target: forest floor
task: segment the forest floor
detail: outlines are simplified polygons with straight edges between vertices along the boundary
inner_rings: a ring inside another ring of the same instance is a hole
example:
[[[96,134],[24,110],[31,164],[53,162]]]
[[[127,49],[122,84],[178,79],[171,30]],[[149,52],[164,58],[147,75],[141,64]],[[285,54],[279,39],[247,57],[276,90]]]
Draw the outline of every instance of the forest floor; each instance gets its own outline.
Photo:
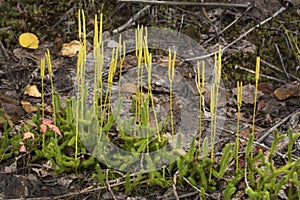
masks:
[[[28,85],[36,87],[41,92],[40,60],[44,58],[46,50],[50,49],[55,91],[64,99],[73,96],[76,74],[77,56],[66,56],[61,53],[62,45],[78,38],[77,10],[82,7],[85,11],[87,28],[88,52],[92,54],[94,15],[103,12],[103,38],[111,42],[115,31],[122,32],[138,26],[168,28],[186,35],[194,40],[204,49],[206,54],[217,52],[219,45],[225,48],[222,58],[223,101],[221,107],[225,107],[226,122],[216,150],[219,154],[226,143],[234,142],[237,116],[236,100],[237,88],[237,81],[243,81],[243,105],[241,111],[241,120],[240,135],[247,139],[251,132],[255,83],[255,64],[257,55],[261,58],[260,78],[258,87],[257,108],[255,127],[255,141],[269,148],[272,144],[274,128],[278,129],[280,134],[286,134],[291,129],[295,133],[300,132],[300,8],[296,1],[287,1],[281,4],[278,0],[264,1],[252,0],[236,0],[226,4],[220,3],[212,6],[166,5],[112,1],[94,2],[61,1],[58,5],[40,2],[36,6],[30,3],[15,1],[0,1],[0,12],[8,15],[1,18],[0,39],[0,107],[3,112],[0,121],[0,140],[4,133],[3,120],[9,121],[14,134],[18,134],[26,121],[31,119],[35,113],[36,105],[41,102],[41,98],[30,93]],[[6,159],[0,158],[0,199],[17,199],[21,198],[32,199],[46,198],[69,199],[176,199],[172,194],[173,188],[152,187],[144,185],[134,190],[131,195],[125,195],[124,191],[118,190],[122,183],[97,187],[98,181],[91,178],[96,169],[92,167],[75,172],[56,174],[45,160],[30,163],[30,153],[21,153],[19,149],[15,149],[17,156]],[[36,34],[40,40],[38,48],[34,50],[21,47],[18,41],[19,34],[29,32]],[[199,199],[198,193],[191,187],[182,185],[177,188],[180,199]],[[47,116],[52,116],[51,101],[51,82],[48,74],[45,78],[45,100]],[[123,66],[128,70],[138,65],[132,53],[128,53]],[[222,199],[222,183],[218,183],[216,191],[206,195],[208,199]],[[195,87],[193,70],[183,69],[180,73]],[[300,147],[299,143],[293,147],[293,157],[298,158],[300,154]],[[283,142],[279,146],[278,153],[286,154],[287,144]],[[236,193],[236,198],[247,199],[242,187]],[[188,56],[178,55],[182,62],[185,67],[189,65]],[[158,50],[156,54],[158,62],[167,56]],[[209,108],[209,97],[205,97],[205,105]],[[129,19],[133,21],[124,26]],[[129,91],[133,88],[121,88]],[[281,160],[276,160],[279,167]],[[285,199],[283,195],[277,199]],[[158,94],[160,89],[154,89]],[[213,62],[214,56],[209,57]],[[4,11],[11,8],[11,12]]]

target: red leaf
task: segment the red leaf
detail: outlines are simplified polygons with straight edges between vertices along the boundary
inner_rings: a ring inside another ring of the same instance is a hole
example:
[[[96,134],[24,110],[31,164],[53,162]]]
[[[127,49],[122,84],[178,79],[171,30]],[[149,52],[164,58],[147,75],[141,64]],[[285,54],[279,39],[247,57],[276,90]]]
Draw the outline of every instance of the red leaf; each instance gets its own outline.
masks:
[[[26,148],[23,142],[21,141],[18,143],[21,145],[19,149],[19,152],[24,153],[26,153]]]
[[[262,110],[265,106],[265,104],[264,100],[262,100],[258,102],[257,107],[257,111],[258,111]]]
[[[25,145],[21,145],[20,149],[19,150],[20,153],[26,153],[26,149]]]
[[[47,124],[48,127],[57,134],[61,137],[62,137],[61,133],[58,127],[52,124]]]
[[[52,124],[53,122],[53,120],[52,119],[44,118],[42,122],[44,124],[49,125],[47,124]]]
[[[43,134],[45,134],[47,129],[47,128],[46,124],[42,124],[41,123],[40,128]]]

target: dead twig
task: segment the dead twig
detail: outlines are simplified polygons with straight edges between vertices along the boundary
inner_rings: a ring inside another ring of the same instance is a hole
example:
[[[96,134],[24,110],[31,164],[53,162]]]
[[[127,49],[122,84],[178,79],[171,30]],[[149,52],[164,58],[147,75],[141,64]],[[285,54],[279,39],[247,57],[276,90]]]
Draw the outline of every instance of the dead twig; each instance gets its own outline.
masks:
[[[5,62],[9,60],[9,57],[7,51],[3,45],[1,41],[0,42],[0,49],[2,50],[4,58],[5,58],[5,59],[4,63]],[[1,54],[0,57],[1,59]]]
[[[113,30],[113,34],[116,34],[121,32],[125,29],[132,25],[140,18],[146,14],[150,7],[150,5],[148,5],[146,6],[133,16],[124,24],[118,28]]]
[[[205,17],[203,17],[203,16],[193,12],[187,10],[179,7],[175,7],[180,10],[181,10],[181,11],[192,15],[202,20],[208,24],[212,27],[216,35],[216,36],[213,36],[215,37],[217,36],[217,38],[219,34],[218,34],[216,26],[210,21]]]
[[[261,58],[261,63],[271,68],[272,69],[277,71],[283,73],[283,71],[277,67],[262,59]],[[289,78],[290,77],[298,81],[300,81],[300,78],[297,77],[292,74],[289,74]]]
[[[106,178],[105,185],[106,185],[109,192],[114,200],[118,200],[117,199],[114,194],[110,186],[110,182],[109,184],[110,181],[108,179],[109,175],[109,171],[110,170],[106,169]]]
[[[189,192],[191,193],[184,194],[179,196],[179,199],[182,199],[193,196],[199,193],[197,192]],[[196,199],[197,199],[197,198],[196,197]]]
[[[108,181],[107,179],[105,183],[107,185],[105,186],[99,186],[95,188],[90,187],[83,189],[79,191],[72,192],[65,194],[53,197],[44,197],[42,198],[48,200],[53,199],[62,199],[70,197],[75,197],[81,195],[86,194],[103,190],[109,190],[107,183],[108,185],[109,183],[109,187],[112,188],[120,186],[125,185],[125,177],[122,177],[117,179]],[[138,173],[134,173],[130,174],[130,177],[133,177],[133,178],[130,179],[130,182],[134,181],[134,177],[136,176],[139,174]],[[38,200],[41,198],[25,198],[28,200]],[[115,172],[117,172],[116,170]],[[121,173],[120,175],[122,175]]]
[[[286,7],[282,7],[277,11],[273,14],[273,15],[251,28],[243,34],[241,35],[235,40],[226,46],[221,50],[223,54],[229,47],[230,47],[239,41],[253,31],[257,28],[258,28],[271,20],[281,14],[286,10]],[[201,60],[208,58],[218,53],[218,51],[215,51],[215,52],[207,54],[207,55],[200,56],[186,59],[184,61]]]
[[[291,142],[288,137],[285,137],[281,145],[279,146],[281,147],[277,147],[277,151],[278,151],[282,152],[289,144]],[[295,118],[299,118],[300,114],[300,112],[298,109],[298,112],[291,113],[294,115],[291,116],[291,120],[290,121],[295,117]],[[292,133],[295,134],[295,133],[296,132]]]
[[[70,13],[75,9],[76,4],[74,4],[70,9],[66,11],[62,17],[60,17],[60,18],[52,27],[51,25],[50,31],[53,31],[54,29],[55,28],[65,20]],[[42,40],[49,34],[47,33],[43,34],[45,35],[40,36],[40,38],[38,39]]]
[[[277,52],[280,59],[281,64],[285,74],[288,80],[290,81],[290,79],[289,75],[286,70],[286,67],[285,67],[283,59],[280,51],[277,43],[276,42],[275,47]]]
[[[286,83],[286,81],[285,80],[277,79],[277,78],[262,74],[260,74],[260,77],[268,78],[267,79],[276,81],[282,83]],[[255,74],[255,71],[254,71],[250,69],[245,68],[240,66],[236,67],[240,69],[241,69],[250,73]]]
[[[191,183],[190,182],[187,178],[183,177],[183,180],[189,184],[187,185],[189,185],[199,193],[201,194],[201,190],[196,187]],[[206,195],[208,195],[207,193]]]
[[[248,2],[243,4],[234,3],[230,3],[212,2],[186,2],[168,1],[162,1],[144,0],[118,0],[118,2],[122,2],[137,3],[155,4],[160,5],[168,5],[187,6],[193,6],[212,7],[228,7],[243,8],[247,8],[252,3]]]
[[[274,130],[285,122],[292,116],[296,113],[300,111],[300,109],[299,109],[295,111],[283,119],[281,121],[277,123],[262,135],[257,141],[259,143],[263,142],[266,137],[268,137],[269,134],[273,133]]]
[[[232,26],[243,16],[251,9],[254,7],[251,5],[248,7],[247,8],[243,13],[242,13],[234,20],[227,26],[222,30],[215,36],[212,37],[203,43],[203,45],[209,42],[215,38],[218,37],[228,29]]]
[[[176,200],[179,200],[179,198],[178,194],[176,190],[178,190],[176,188],[177,176],[179,172],[178,171],[174,174],[173,179],[173,193],[175,197]]]

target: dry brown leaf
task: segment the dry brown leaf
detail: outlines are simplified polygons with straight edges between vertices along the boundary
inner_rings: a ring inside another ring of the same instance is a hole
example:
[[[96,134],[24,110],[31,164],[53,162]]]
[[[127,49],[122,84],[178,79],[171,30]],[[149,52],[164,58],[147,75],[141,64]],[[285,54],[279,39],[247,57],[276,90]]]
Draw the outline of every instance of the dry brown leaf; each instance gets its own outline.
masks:
[[[41,94],[38,90],[36,85],[27,85],[25,90],[24,92],[25,96],[27,94],[32,97],[41,97]]]
[[[264,93],[265,94],[269,95],[270,94],[273,92],[273,87],[272,83],[270,83],[262,82],[258,84],[258,90]]]
[[[53,43],[52,53],[57,54],[59,53],[63,45],[63,39],[60,34],[57,34],[57,35]]]
[[[22,140],[27,140],[25,139],[33,138],[34,139],[35,138],[34,134],[30,132],[26,132],[26,134],[25,132]]]
[[[21,100],[21,104],[23,109],[28,113],[36,112],[37,110],[36,106],[31,105],[31,103],[27,101],[23,100]]]
[[[122,84],[121,88],[120,92],[121,90],[121,93],[126,93],[126,94],[128,93],[134,95],[132,94],[136,94],[136,90],[137,90],[136,84],[129,82]]]
[[[45,112],[52,113],[53,113],[53,108],[51,106],[47,106],[44,108]]]
[[[80,48],[80,42],[76,40],[74,40],[69,43],[67,43],[63,44],[62,49],[61,47],[60,55],[68,57],[74,57],[79,50]]]
[[[299,98],[300,94],[300,83],[295,81],[296,82],[289,83],[291,84],[284,85],[278,88],[274,91],[274,94],[278,100],[285,100],[290,97],[294,97],[298,96]]]

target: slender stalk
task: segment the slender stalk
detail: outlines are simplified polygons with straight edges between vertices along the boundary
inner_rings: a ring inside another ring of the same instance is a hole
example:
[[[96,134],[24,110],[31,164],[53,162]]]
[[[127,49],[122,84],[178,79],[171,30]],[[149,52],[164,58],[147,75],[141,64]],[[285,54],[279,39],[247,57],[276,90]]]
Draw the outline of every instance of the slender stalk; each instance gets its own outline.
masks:
[[[260,64],[260,57],[257,57],[256,60],[256,66],[255,81],[255,86],[254,101],[253,113],[252,128],[252,135],[254,136],[255,120],[256,112],[257,102],[256,104],[257,100],[258,82],[259,80]]]
[[[125,50],[126,46],[124,41],[123,44],[123,48],[118,49],[120,50],[120,60],[119,75],[118,90],[118,95],[120,99],[121,97],[121,83],[123,63],[126,55],[126,48]],[[121,36],[120,34],[119,43],[120,45],[121,43]]]
[[[236,136],[235,149],[234,149],[236,164],[236,173],[238,170],[239,165],[238,160],[239,162],[238,158],[239,142],[239,131],[240,117],[240,113],[242,102],[242,82],[237,82],[237,103],[238,111],[237,116],[238,114],[237,119]]]
[[[53,124],[56,125],[57,125],[56,122],[56,118],[57,110],[55,102],[54,87],[53,81],[53,77],[51,61],[50,53],[49,49],[47,49],[47,53],[45,55],[48,68],[48,71],[50,79],[51,89],[52,98],[53,114]],[[56,135],[55,136],[56,138]]]
[[[109,120],[110,116],[110,110],[111,106],[110,105],[111,101],[112,89],[112,85],[114,74],[115,76],[117,62],[118,58],[118,47],[114,49],[113,49],[111,62],[109,70],[108,79],[108,87],[106,91],[105,101],[104,102],[104,106],[107,106],[107,120]],[[104,119],[104,116],[103,117]]]
[[[200,64],[201,63],[197,62],[197,86],[199,90],[199,97],[200,95],[199,102],[199,131],[198,148],[199,156],[201,151],[201,147],[202,129],[202,120],[203,116],[202,109],[204,109],[202,105],[203,101],[202,98],[204,98],[203,95],[205,79],[204,81],[205,68],[205,64],[203,60],[202,63],[202,72],[200,72]]]
[[[78,30],[78,34],[80,42],[80,48],[78,53],[77,70],[77,74],[76,72],[78,85],[77,84],[78,89],[78,93],[76,101],[76,117],[75,122],[76,120],[75,128],[76,126],[75,137],[75,160],[77,160],[78,151],[79,131],[79,120],[84,117],[85,99],[85,89],[86,91],[85,82],[85,78],[86,58],[86,35],[85,22],[85,18],[84,11],[82,10],[78,10],[78,23],[79,27]],[[83,32],[83,37],[82,34],[82,30]]]
[[[142,81],[142,73],[141,66],[143,59],[143,25],[140,29],[139,25],[136,32],[136,54],[138,62],[137,68],[138,72],[137,82],[136,101],[136,119],[139,124],[140,124],[141,120],[140,106],[141,106],[141,98],[142,89],[141,85]]]
[[[168,74],[170,85],[170,119],[172,135],[172,142],[175,146],[174,141],[174,127],[173,110],[173,90],[172,86],[174,78],[174,70],[176,58],[176,52],[174,52],[174,55],[172,60],[171,50],[169,49],[168,66]]]
[[[94,24],[94,35],[93,42],[94,52],[93,50],[95,63],[94,70],[94,92],[93,90],[94,96],[94,104],[95,116],[98,116],[98,98],[99,100],[98,91],[98,81],[99,73],[102,73],[98,71],[99,69],[99,50],[100,52],[99,45],[98,27],[98,19],[97,15],[95,15]],[[100,34],[102,34],[101,32]]]
[[[44,82],[45,66],[45,59],[41,59],[40,72],[42,87],[42,109],[41,107],[42,111],[42,120],[43,120],[45,115],[44,114],[44,106],[45,108],[44,99]],[[42,146],[44,149],[45,145],[45,134],[43,134],[42,142]]]
[[[218,97],[219,89],[220,85],[222,61],[222,50],[220,45],[218,55],[215,55],[215,66],[214,73],[215,77],[213,85],[211,87],[211,104],[210,102],[211,110],[211,115],[213,123],[212,125],[211,140],[211,149],[210,147],[211,153],[211,163],[215,162],[214,161],[214,146],[216,134],[217,126],[217,115]],[[211,166],[209,180],[211,180],[212,168]]]
[[[98,19],[97,15],[95,15],[94,38],[93,40],[94,44],[94,58],[95,62],[94,71],[94,106],[95,116],[99,117],[99,116],[104,116],[103,111],[103,106],[102,93],[103,95],[102,88],[102,72],[104,61],[103,49],[102,32],[102,20],[103,16],[101,12],[99,22],[99,30],[98,27]],[[100,117],[100,123],[101,125],[104,121],[104,117]],[[100,126],[100,129],[98,137],[100,137],[102,132],[102,126]],[[100,108],[100,114],[99,111],[99,106]]]

